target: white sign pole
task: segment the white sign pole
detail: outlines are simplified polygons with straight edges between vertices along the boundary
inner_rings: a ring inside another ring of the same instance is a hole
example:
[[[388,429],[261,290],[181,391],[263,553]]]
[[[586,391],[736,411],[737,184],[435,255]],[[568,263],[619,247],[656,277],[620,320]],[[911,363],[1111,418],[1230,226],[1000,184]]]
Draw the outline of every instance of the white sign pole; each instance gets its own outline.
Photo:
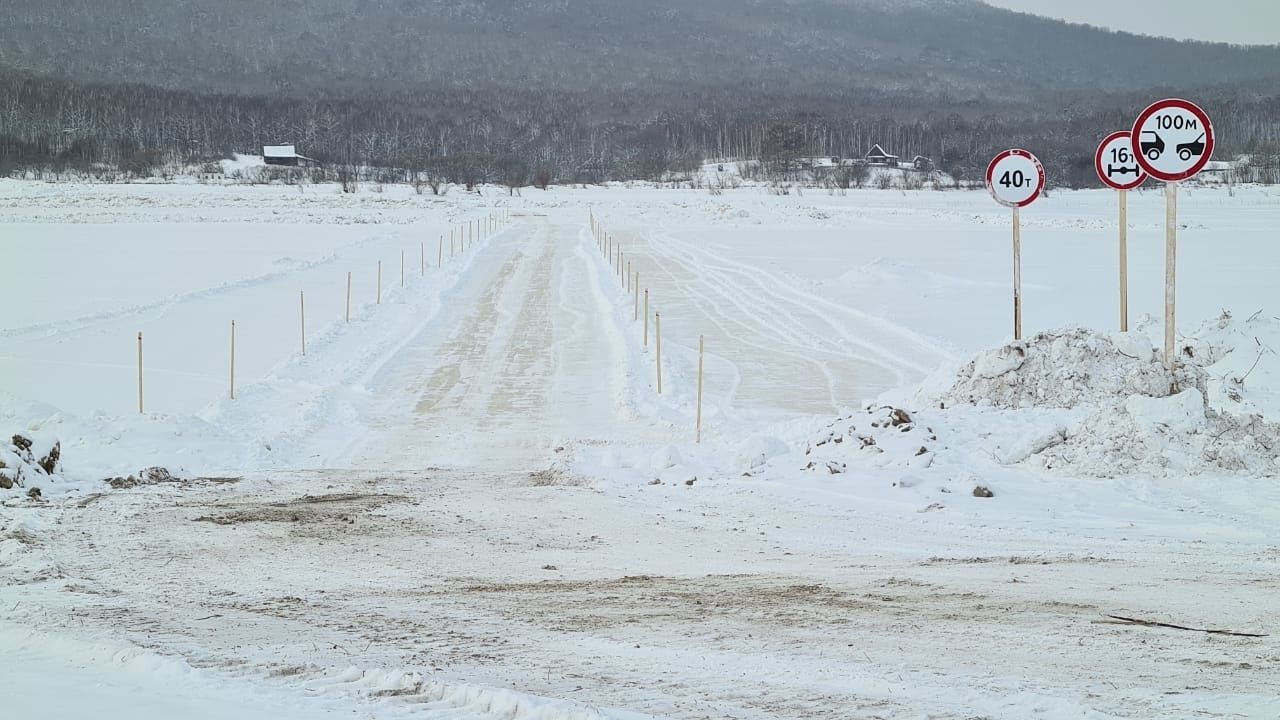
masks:
[[[1170,371],[1175,370],[1175,319],[1177,228],[1176,224],[1177,208],[1177,182],[1167,182],[1166,187],[1166,270],[1165,293],[1165,331],[1164,344],[1165,364]]]
[[[1127,190],[1119,190],[1118,194],[1119,200],[1119,263],[1120,285],[1120,324],[1121,332],[1128,332],[1128,275],[1127,228]]]
[[[1012,219],[1013,236],[1014,318],[1014,340],[1022,340],[1022,298],[1021,265],[1020,211],[1019,207],[1014,207]]]

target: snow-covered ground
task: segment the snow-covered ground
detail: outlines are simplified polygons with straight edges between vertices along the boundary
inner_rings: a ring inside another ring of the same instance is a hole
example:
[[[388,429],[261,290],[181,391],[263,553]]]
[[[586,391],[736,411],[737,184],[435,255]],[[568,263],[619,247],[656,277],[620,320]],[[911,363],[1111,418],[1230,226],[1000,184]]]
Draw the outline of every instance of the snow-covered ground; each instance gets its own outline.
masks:
[[[757,186],[719,192],[624,187],[420,196],[403,187],[343,196],[335,187],[79,186],[0,182],[0,248],[7,268],[0,325],[0,435],[32,437],[31,450],[0,444],[0,462],[24,468],[24,486],[0,492],[0,646],[17,661],[17,717],[164,716],[198,705],[197,716],[402,717],[950,718],[1277,717],[1280,655],[1276,640],[1123,624],[1108,615],[1273,635],[1280,564],[1280,357],[1271,236],[1280,219],[1280,190],[1185,188],[1181,201],[1179,314],[1184,371],[1170,377],[1151,349],[1161,332],[1164,208],[1158,191],[1130,196],[1131,334],[1118,334],[1114,193],[1061,191],[1023,212],[1026,343],[1011,340],[1009,214],[981,193],[871,190],[774,195]],[[635,317],[645,288],[662,324],[663,395],[656,394],[655,339]],[[703,442],[694,444],[698,336],[706,338]],[[450,233],[491,216],[507,220],[450,253]],[[137,332],[145,336],[146,415],[137,413]],[[598,247],[602,240],[641,278],[629,291]],[[237,321],[236,400],[229,399],[230,321]],[[38,468],[57,438],[62,462],[51,477]],[[302,356],[299,293],[305,293],[308,351]],[[351,322],[345,322],[347,272],[353,273]],[[138,472],[164,466],[177,478]]]

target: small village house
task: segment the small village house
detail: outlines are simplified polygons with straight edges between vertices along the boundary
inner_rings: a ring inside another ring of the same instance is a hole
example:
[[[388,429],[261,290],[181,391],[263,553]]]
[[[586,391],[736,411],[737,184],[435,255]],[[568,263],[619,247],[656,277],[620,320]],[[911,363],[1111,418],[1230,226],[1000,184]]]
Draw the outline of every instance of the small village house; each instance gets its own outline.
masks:
[[[318,164],[315,160],[298,154],[294,145],[279,145],[275,146],[263,146],[263,157],[266,165],[297,167],[305,163]]]
[[[892,167],[898,167],[900,159],[899,156],[887,153],[879,144],[875,144],[867,153],[865,157],[865,162],[869,165]]]

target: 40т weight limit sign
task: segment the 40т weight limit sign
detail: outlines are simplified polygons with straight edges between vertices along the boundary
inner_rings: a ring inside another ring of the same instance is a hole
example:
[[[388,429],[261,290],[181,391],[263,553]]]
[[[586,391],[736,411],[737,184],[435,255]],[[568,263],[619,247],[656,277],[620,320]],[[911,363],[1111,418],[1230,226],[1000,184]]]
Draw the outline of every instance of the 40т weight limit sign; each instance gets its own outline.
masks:
[[[996,201],[1005,206],[1019,208],[1028,206],[1040,196],[1045,186],[1045,172],[1042,164],[1034,155],[1027,151],[1018,149],[1011,149],[998,154],[989,164],[986,175],[986,185]]]

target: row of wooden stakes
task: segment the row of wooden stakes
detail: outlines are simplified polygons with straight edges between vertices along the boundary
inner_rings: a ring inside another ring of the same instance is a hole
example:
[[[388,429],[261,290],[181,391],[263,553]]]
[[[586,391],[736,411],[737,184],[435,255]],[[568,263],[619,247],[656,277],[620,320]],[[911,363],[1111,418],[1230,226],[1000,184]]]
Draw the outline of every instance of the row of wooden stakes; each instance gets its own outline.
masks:
[[[509,210],[505,208],[498,212],[452,227],[449,234],[449,260],[471,248],[474,243],[501,229],[511,220]],[[138,413],[145,413],[144,334],[140,330],[137,334],[137,361]],[[236,400],[236,320],[230,320],[229,398]],[[307,351],[307,333],[305,291],[299,291],[299,308],[300,353],[305,356]],[[346,280],[345,323],[350,324],[351,313],[353,272],[348,272]],[[383,262],[378,260],[376,270],[376,291],[375,304],[380,305],[383,294]],[[402,250],[400,254],[400,287],[405,287],[407,283],[407,251]],[[424,240],[420,244],[420,275],[425,277],[428,266],[426,252],[426,244]],[[445,262],[444,246],[445,236],[440,234],[437,250],[437,267],[443,267]]]
[[[642,345],[646,350],[649,346],[651,301],[649,288],[641,286],[641,274],[636,262],[628,259],[621,243],[614,238],[591,213],[590,218],[591,231],[600,251],[610,265],[623,290],[633,298],[634,320],[642,325]],[[695,433],[695,443],[701,442],[704,374],[705,336],[699,335],[698,348]],[[656,383],[657,395],[663,395],[663,377],[661,315],[655,308],[652,313]]]

